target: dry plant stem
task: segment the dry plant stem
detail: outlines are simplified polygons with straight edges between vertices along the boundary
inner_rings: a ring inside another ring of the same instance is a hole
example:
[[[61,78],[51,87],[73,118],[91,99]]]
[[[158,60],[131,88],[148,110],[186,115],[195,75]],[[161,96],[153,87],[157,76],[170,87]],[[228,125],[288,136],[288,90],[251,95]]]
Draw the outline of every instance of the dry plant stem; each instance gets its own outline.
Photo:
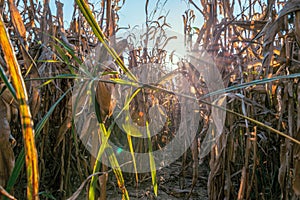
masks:
[[[101,187],[100,192],[100,200],[106,200],[107,198],[107,191],[106,193],[107,187],[107,182],[108,174],[103,173],[105,174],[99,176],[99,179],[100,189]],[[108,170],[108,167],[103,163],[102,162],[102,167],[101,171],[104,172]],[[103,158],[103,159],[107,159],[104,155]]]
[[[12,0],[8,1],[10,13],[13,17],[12,18],[13,25],[16,31],[18,38],[20,42],[20,48],[24,62],[24,66],[27,71],[26,76],[28,73],[31,78],[37,78],[39,77],[35,62],[28,52],[28,42],[26,38],[26,30],[22,17],[17,8]],[[33,118],[35,117],[39,110],[40,104],[40,99],[39,92],[37,88],[39,84],[38,83],[37,81],[31,81],[33,82],[28,82],[26,87],[31,89],[31,94],[30,105]]]
[[[226,111],[233,119],[226,118],[226,127],[222,135],[227,135],[227,142],[220,143],[220,147],[224,149],[224,157],[226,164],[221,164],[224,160],[218,159],[213,160],[211,186],[212,184],[212,199],[237,199],[237,188],[242,180],[235,175],[242,171],[240,166],[248,167],[249,171],[245,177],[248,181],[243,183],[248,186],[243,191],[244,199],[253,198],[279,199],[279,194],[284,199],[291,199],[296,195],[300,194],[299,134],[300,118],[299,72],[300,16],[298,0],[289,1],[273,0],[268,1],[256,0],[245,0],[241,1],[227,0],[202,0],[198,1],[188,0],[195,10],[188,10],[185,16],[185,37],[189,39],[196,32],[198,38],[194,46],[195,52],[202,43],[214,58],[220,70],[225,73],[224,80],[225,86],[236,83],[228,80],[231,75],[235,76],[234,80],[238,83],[243,76],[249,87],[243,95],[235,89],[228,91],[245,98],[246,106],[250,104],[253,111],[247,113],[251,133],[253,125],[259,125],[254,133],[258,136],[251,135],[248,139],[240,133],[245,131],[245,113],[240,114],[241,101],[232,99],[230,105],[234,105]],[[41,59],[40,54],[46,54],[45,48],[35,51],[34,48],[40,48],[30,39],[35,38],[45,47],[49,47],[56,55],[54,42],[49,43],[48,35],[38,33],[46,33],[78,47],[79,55],[83,57],[95,46],[95,36],[86,22],[75,9],[70,28],[64,32],[62,24],[63,16],[52,17],[47,0],[38,5],[33,0],[15,1],[16,6],[19,11],[13,8],[13,0],[0,1],[0,13],[6,16],[7,29],[11,35],[11,40],[17,53],[18,60],[27,70],[33,61],[25,54],[29,53],[36,60]],[[67,123],[62,123],[68,113],[62,105],[61,110],[50,117],[52,123],[62,124],[57,134],[57,128],[48,123],[44,125],[42,142],[39,146],[40,152],[40,169],[43,174],[40,183],[47,181],[47,174],[54,176],[49,169],[49,160],[54,161],[58,184],[54,181],[45,187],[49,191],[62,189],[70,196],[72,178],[80,177],[81,180],[89,175],[89,167],[88,159],[81,151],[80,143],[75,145],[77,137],[72,140],[68,136],[70,129]],[[43,104],[43,109],[38,112],[37,119],[46,112],[60,94],[60,80],[54,80],[55,87],[52,91],[52,83],[45,87],[41,88]],[[113,9],[109,15],[110,7],[106,5],[107,0],[101,0],[100,23],[97,19],[98,24],[105,29],[106,36],[110,36],[114,16]],[[204,18],[204,24],[195,31],[193,22],[193,12],[199,11]],[[138,58],[138,54],[143,52],[135,49],[131,52],[132,56],[130,67],[136,66],[144,58]],[[268,167],[279,167],[278,180],[280,186],[269,187],[270,180],[276,179],[276,173]],[[276,78],[271,84],[258,84],[250,82],[268,77]],[[65,74],[63,65],[56,66],[51,64],[51,73]],[[54,143],[56,152],[65,152],[53,159],[49,153],[49,147]],[[153,18],[149,8],[153,1],[148,1],[149,7],[148,26],[151,31]],[[250,140],[250,152],[247,165],[245,156],[247,140]],[[243,73],[237,72],[235,62],[240,57]],[[37,63],[39,72],[44,76],[51,76],[44,72],[41,65]],[[74,151],[76,147],[76,160],[70,160],[70,153]],[[34,81],[27,81],[28,88],[32,89]],[[26,38],[22,29],[22,22],[26,25],[25,35],[30,36]],[[201,94],[205,94],[200,87],[196,87],[202,93],[196,97],[201,100]],[[0,55],[0,63],[6,69],[6,65]],[[24,185],[14,186],[22,192]],[[180,116],[173,107],[173,116]],[[282,77],[287,74],[294,75],[294,80],[290,77]],[[50,137],[48,133],[54,133],[54,141]],[[57,59],[55,55],[45,59]],[[32,100],[32,93],[29,94],[30,104]],[[142,150],[147,145],[140,143]],[[113,5],[118,1],[109,0]],[[276,151],[281,143],[280,152]],[[18,11],[22,19],[17,18]],[[230,64],[224,67],[224,61]],[[270,90],[275,88],[275,94]],[[188,74],[194,75],[192,70]],[[228,72],[227,67],[233,70]],[[173,125],[177,127],[176,120]],[[226,179],[221,179],[224,174]],[[250,6],[244,7],[245,3]],[[297,86],[299,91],[295,91]],[[278,159],[280,153],[280,161]]]
[[[0,25],[1,45],[4,56],[12,79],[12,83],[15,89],[19,105],[23,136],[25,147],[25,154],[27,177],[28,182],[27,187],[27,197],[29,200],[38,199],[39,181],[38,176],[39,178],[38,166],[37,153],[35,145],[33,123],[29,106],[28,105],[28,98],[26,89],[24,81],[22,77],[21,71],[14,52],[4,23],[1,14],[0,17]]]
[[[78,197],[80,193],[84,188],[88,182],[92,179],[93,176],[97,176],[107,174],[113,172],[113,169],[111,169],[105,172],[98,172],[90,175],[82,182],[80,186],[77,190],[72,196],[67,199],[68,200],[74,200],[78,199]],[[120,169],[121,168],[127,165],[132,163],[132,161],[127,161],[129,162],[123,163],[124,164],[120,165]]]
[[[8,193],[0,184],[0,194],[1,194],[6,197],[10,200],[16,200],[16,198]]]
[[[247,119],[245,119],[245,138],[246,142],[245,155],[245,160],[244,165],[242,169],[242,175],[240,183],[240,185],[237,199],[240,200],[244,199],[245,191],[247,187],[248,189],[249,170],[249,166],[248,166],[250,154],[251,146],[250,136],[249,127],[249,123]],[[244,116],[251,116],[251,113],[248,113],[246,109],[245,101],[242,98],[241,106],[241,110]],[[241,75],[239,76],[243,77],[242,74],[243,72],[242,67],[239,63],[239,70]],[[244,82],[244,78],[241,78],[241,83],[243,83]],[[241,90],[241,94],[244,94],[244,92],[245,91]]]
[[[247,136],[246,143],[246,148],[245,159],[245,163],[242,169],[242,175],[240,183],[240,185],[237,199],[240,200],[244,199],[244,197],[245,189],[247,188],[248,176],[248,161],[249,157],[250,145],[249,136]]]
[[[11,130],[9,125],[11,118],[10,106],[5,100],[5,93],[0,96],[0,118],[2,121],[2,123],[0,123],[0,171],[0,185],[6,186],[8,180],[14,167],[15,160],[14,155],[14,153],[10,141],[9,143],[9,138],[11,134]],[[11,93],[7,91],[6,91],[9,95]]]
[[[294,137],[294,100],[292,90],[293,92],[293,80],[289,80],[287,85],[288,95],[288,132],[289,136]],[[293,168],[292,163],[293,165],[293,145],[290,141],[286,140],[287,148],[288,153],[286,157],[287,161],[287,173],[289,173]],[[286,177],[286,188],[285,188],[287,192],[286,193],[286,199],[290,199],[290,192],[287,191],[292,191],[292,179],[287,176]]]
[[[186,164],[187,160],[187,152],[185,152],[182,157],[182,165],[181,163],[182,171],[182,175],[181,175],[179,180],[180,184],[179,182],[180,185],[180,189],[184,189],[186,187],[185,178],[186,180],[187,170]]]
[[[299,196],[300,194],[300,145],[294,145],[293,148],[293,163],[295,171],[294,170],[293,185],[293,190],[295,194]],[[300,139],[300,133],[298,129],[296,138],[299,139]]]
[[[111,17],[112,11],[111,6],[112,6],[111,2],[112,4],[111,0],[106,0],[106,35],[108,36],[112,36],[113,34],[112,28],[113,29],[115,28],[111,26],[111,19],[112,21]]]
[[[251,134],[251,138],[250,139],[253,145],[253,166],[251,178],[249,186],[247,189],[246,199],[250,199],[251,189],[252,191],[253,184],[257,182],[256,174],[255,174],[258,161],[257,152],[257,128],[258,127],[254,126],[254,130]],[[256,199],[258,199],[258,197],[257,188],[255,188]]]
[[[199,173],[199,163],[198,154],[199,156],[198,147],[198,142],[197,138],[195,138],[190,148],[192,152],[192,157],[193,161],[192,168],[193,170],[192,183],[190,192],[187,198],[188,200],[191,197],[193,190],[196,185],[198,181]]]
[[[63,191],[64,187],[64,183],[65,171],[65,154],[66,144],[66,140],[63,140],[62,142],[62,146],[61,159],[60,157],[61,163],[61,169],[60,174],[61,172],[60,181],[60,188],[59,186],[60,191]]]
[[[13,139],[14,144],[9,141],[12,135],[10,134],[12,133],[11,129],[10,124],[14,119],[14,114],[16,114],[18,106],[16,100],[15,92],[13,88],[6,89],[8,83],[7,79],[4,84],[2,82],[0,85],[0,92],[1,90],[0,99],[0,117],[1,121],[0,126],[0,185],[6,186],[8,180],[14,167],[15,159],[13,149],[15,145],[15,139]],[[0,64],[0,69],[2,74],[4,71],[3,69]]]

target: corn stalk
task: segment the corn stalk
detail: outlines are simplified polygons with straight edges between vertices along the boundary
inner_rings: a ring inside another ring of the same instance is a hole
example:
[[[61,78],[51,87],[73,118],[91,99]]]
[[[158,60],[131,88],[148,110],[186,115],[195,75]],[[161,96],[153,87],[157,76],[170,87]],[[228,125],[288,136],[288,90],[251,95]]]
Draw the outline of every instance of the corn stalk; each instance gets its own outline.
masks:
[[[10,38],[6,30],[6,28],[1,15],[0,18],[0,25],[1,45],[7,66],[11,76],[12,82],[16,92],[16,96],[19,104],[20,115],[22,127],[23,137],[25,146],[26,164],[27,182],[28,180],[27,189],[27,198],[31,200],[35,199],[39,199],[38,193],[39,187],[39,175],[38,168],[37,151],[35,145],[33,123],[29,106],[28,105],[28,98],[26,89],[24,81],[21,73],[20,68],[14,53],[13,48],[10,42]]]

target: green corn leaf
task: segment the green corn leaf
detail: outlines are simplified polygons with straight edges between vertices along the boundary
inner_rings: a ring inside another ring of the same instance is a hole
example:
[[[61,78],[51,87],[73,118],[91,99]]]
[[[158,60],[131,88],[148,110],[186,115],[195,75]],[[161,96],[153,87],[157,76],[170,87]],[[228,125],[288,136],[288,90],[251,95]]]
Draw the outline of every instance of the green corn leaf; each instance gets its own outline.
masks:
[[[125,124],[122,124],[123,129],[125,130],[127,135],[127,139],[131,155],[133,162],[135,173],[136,183],[138,183],[138,175],[136,161],[134,153],[133,145],[131,136],[137,137],[141,137],[142,135],[139,130],[139,129],[134,126],[133,126],[129,123],[125,122]],[[129,105],[130,103],[133,99],[140,91],[140,89],[138,89],[131,97],[126,99],[126,105],[128,106],[124,106],[124,109],[128,116],[127,115],[126,120],[129,119],[130,115],[129,110]]]
[[[154,193],[157,197],[158,194],[158,186],[156,176],[156,167],[154,158],[153,153],[151,138],[151,134],[150,133],[148,121],[146,121],[146,127],[148,139],[149,156],[150,166],[152,181],[152,182]]]
[[[1,78],[4,82],[6,86],[9,90],[16,101],[17,101],[16,93],[15,90],[12,85],[9,81],[7,76],[6,75],[4,70],[0,64],[0,76]]]
[[[7,184],[6,189],[9,192],[11,192],[11,190],[15,184],[25,163],[25,152],[23,147],[22,149],[16,160],[14,169],[9,179]],[[41,131],[51,115],[57,106],[72,89],[73,88],[70,88],[56,101],[54,105],[53,104],[47,113],[36,126],[35,131],[35,138],[37,139],[39,136]]]
[[[134,153],[133,145],[131,135],[129,134],[127,134],[127,138],[129,146],[129,148],[133,161],[134,168],[135,172],[136,183],[138,183],[138,175],[136,161]]]
[[[103,45],[108,52],[113,58],[117,64],[129,78],[133,81],[137,81],[137,79],[132,73],[124,64],[122,60],[115,50],[108,45],[108,41],[107,39],[100,28],[91,11],[88,6],[84,0],[76,0],[76,2],[80,10],[91,27],[95,35]]]
[[[53,36],[49,36],[52,38],[56,41],[61,45],[63,46],[66,51],[67,49],[67,51],[72,57],[75,61],[76,62],[80,65],[82,64],[82,62],[75,53],[73,49],[72,49],[67,45],[57,38]]]
[[[99,172],[101,164],[101,158],[106,149],[108,145],[108,143],[107,142],[111,132],[110,132],[111,130],[110,129],[107,131],[104,124],[103,123],[99,123],[99,128],[101,136],[101,143],[94,166],[93,173],[94,174],[98,172]],[[89,198],[90,200],[94,200],[97,188],[97,184],[98,178],[97,176],[93,176],[89,187]]]
[[[234,91],[235,90],[237,90],[253,86],[267,83],[283,79],[299,78],[300,77],[300,73],[296,73],[294,74],[278,76],[270,78],[267,78],[259,80],[255,80],[253,81],[240,84],[231,86],[225,89],[223,89],[212,92],[209,93],[200,98],[200,100],[205,99],[211,96],[218,95]]]
[[[112,146],[108,145],[107,150],[108,158],[114,173],[117,180],[118,185],[122,192],[122,199],[127,200],[129,200],[129,197],[127,189],[126,189],[124,180],[122,172],[119,164],[114,152],[111,147]]]

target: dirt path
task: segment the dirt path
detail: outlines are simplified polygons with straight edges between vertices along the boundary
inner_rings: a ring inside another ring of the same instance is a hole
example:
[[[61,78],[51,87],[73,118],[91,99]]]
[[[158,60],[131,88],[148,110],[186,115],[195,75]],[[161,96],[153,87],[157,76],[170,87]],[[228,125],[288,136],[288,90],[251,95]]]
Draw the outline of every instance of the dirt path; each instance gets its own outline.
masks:
[[[158,195],[159,196],[155,197],[151,183],[151,178],[147,175],[141,182],[138,188],[135,188],[132,183],[127,181],[126,187],[128,191],[131,200],[144,200],[153,199],[162,200],[183,199],[187,199],[191,189],[192,177],[192,171],[191,167],[188,167],[186,176],[183,180],[180,168],[181,170],[181,162],[177,161],[169,166],[157,172],[158,190]],[[207,184],[208,170],[207,166],[199,166],[199,177],[196,185],[189,199],[192,200],[200,200],[198,199],[204,200],[208,199],[207,192]],[[109,189],[107,192],[109,200],[117,200],[121,199],[121,194],[118,188],[112,184],[110,184]],[[180,189],[180,183],[185,183],[185,187]],[[117,183],[115,180],[112,180],[111,183]]]

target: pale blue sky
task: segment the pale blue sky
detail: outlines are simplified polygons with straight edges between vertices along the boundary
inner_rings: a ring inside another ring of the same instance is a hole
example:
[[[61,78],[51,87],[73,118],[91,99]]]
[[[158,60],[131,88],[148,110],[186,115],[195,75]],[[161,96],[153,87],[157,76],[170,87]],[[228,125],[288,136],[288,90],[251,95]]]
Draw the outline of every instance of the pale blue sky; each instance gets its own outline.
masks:
[[[125,0],[125,3],[119,12],[120,22],[119,20],[119,25],[123,27],[129,25],[132,27],[136,25],[142,26],[145,22],[145,4],[146,0]],[[160,10],[161,14],[165,14],[169,12],[167,19],[167,22],[172,26],[172,30],[178,32],[183,33],[183,25],[182,16],[185,10],[189,9],[189,5],[183,0],[168,0],[166,4],[162,10]],[[73,7],[74,1],[66,0],[61,0],[62,3],[64,3],[64,11],[65,25],[69,24],[73,11]],[[56,9],[55,4],[55,0],[50,0],[50,2],[52,13],[55,13]],[[149,11],[152,10],[157,0],[149,0]],[[202,19],[196,18],[194,26],[200,26],[202,22]],[[96,7],[100,7],[99,0],[89,0],[89,2],[94,3]],[[159,11],[154,19],[160,16]],[[162,3],[165,0],[161,0]],[[202,15],[196,15],[201,16]]]

